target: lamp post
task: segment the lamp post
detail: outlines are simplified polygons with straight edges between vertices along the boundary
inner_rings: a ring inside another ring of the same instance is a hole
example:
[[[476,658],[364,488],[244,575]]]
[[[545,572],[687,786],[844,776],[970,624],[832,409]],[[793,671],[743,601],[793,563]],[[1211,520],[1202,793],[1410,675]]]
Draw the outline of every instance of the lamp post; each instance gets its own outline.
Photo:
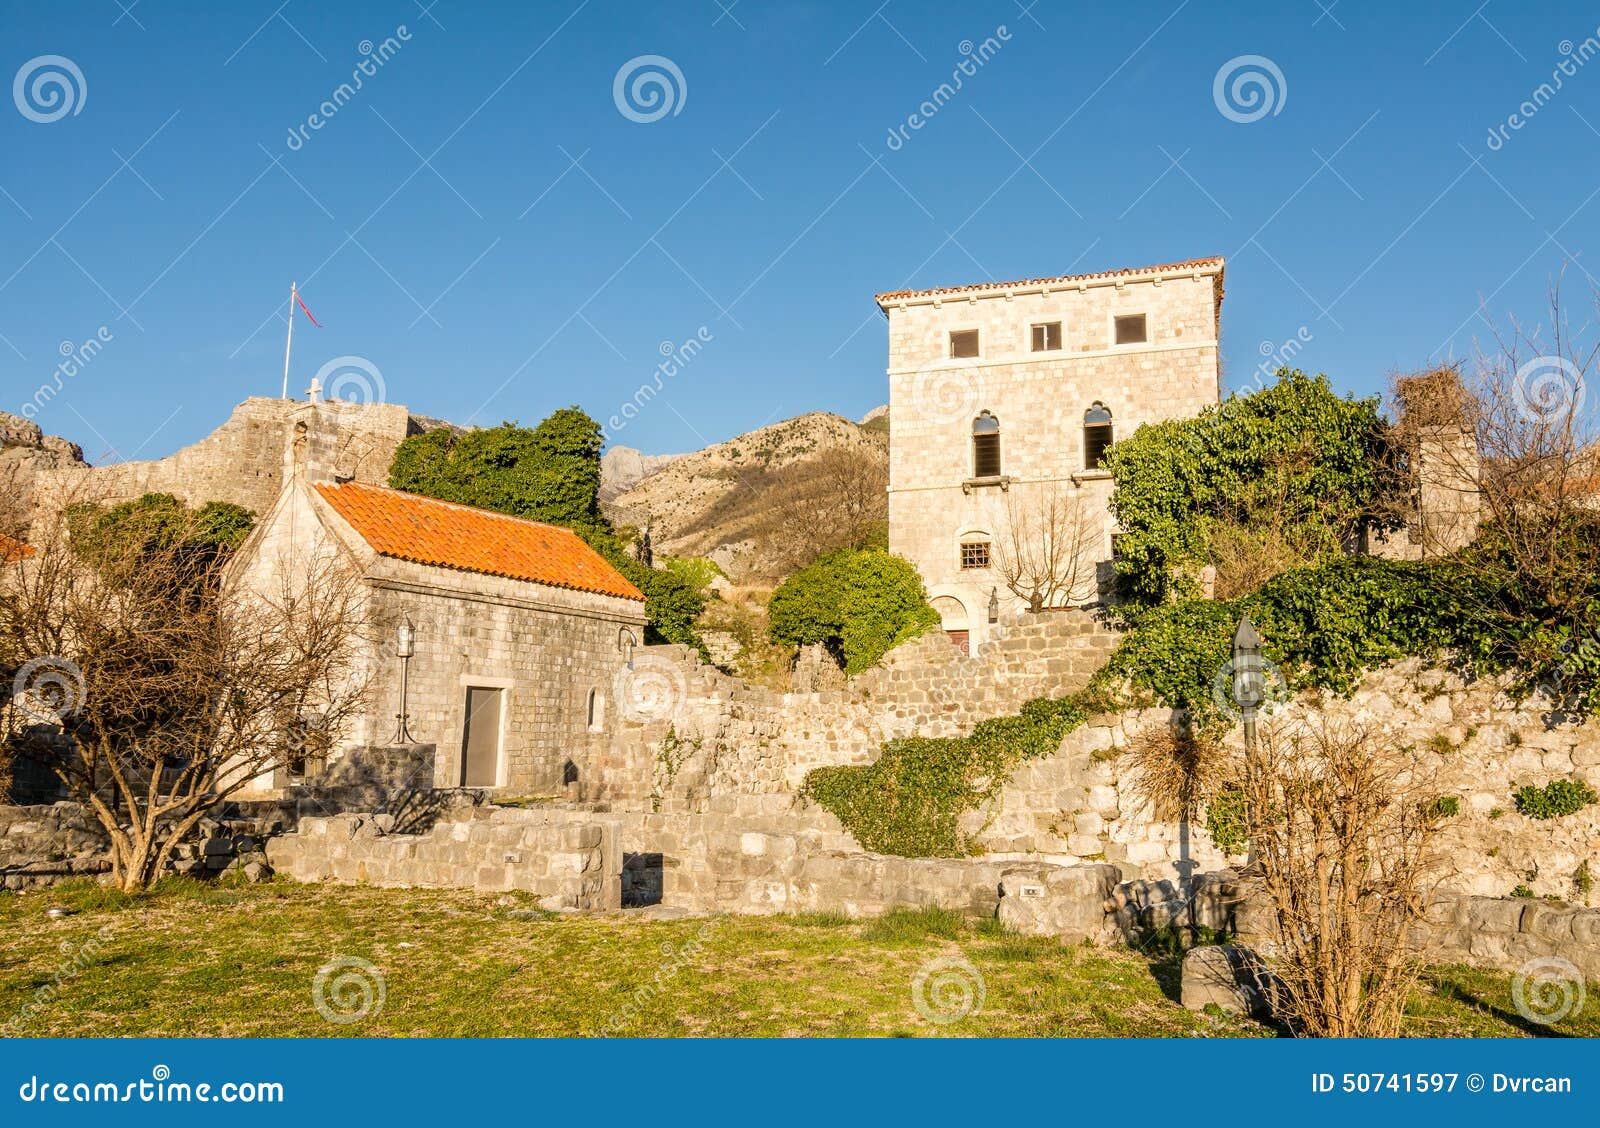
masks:
[[[997,588],[992,587],[987,607],[988,623],[993,624],[998,622],[1000,610]]]
[[[1256,733],[1256,715],[1265,697],[1265,686],[1260,637],[1247,616],[1242,616],[1232,640],[1232,684],[1233,698],[1243,722],[1247,754],[1253,750]]]
[[[415,629],[408,616],[402,622],[397,629],[396,652],[402,663],[402,672],[400,698],[400,712],[396,713],[397,727],[391,743],[395,745],[417,743],[408,730],[409,715],[407,709],[409,660],[415,655]]]

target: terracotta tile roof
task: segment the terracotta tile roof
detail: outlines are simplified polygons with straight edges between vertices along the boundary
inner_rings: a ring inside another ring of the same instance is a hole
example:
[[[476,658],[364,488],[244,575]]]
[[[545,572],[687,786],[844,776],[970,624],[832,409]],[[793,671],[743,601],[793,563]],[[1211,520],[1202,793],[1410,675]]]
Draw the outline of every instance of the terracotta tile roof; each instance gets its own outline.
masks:
[[[1127,268],[1084,274],[1003,282],[980,283],[929,289],[895,291],[877,294],[874,299],[880,307],[905,299],[918,299],[956,294],[999,292],[1015,288],[1033,288],[1045,285],[1067,284],[1161,272],[1176,272],[1223,267],[1225,262],[1221,256],[1180,262],[1133,268]],[[1219,301],[1221,297],[1220,278],[1217,285]]]
[[[316,484],[317,493],[380,555],[402,560],[636,600],[644,599],[643,594],[606,560],[569,529],[363,483]]]
[[[0,564],[9,564],[34,555],[37,551],[33,546],[0,533]]]

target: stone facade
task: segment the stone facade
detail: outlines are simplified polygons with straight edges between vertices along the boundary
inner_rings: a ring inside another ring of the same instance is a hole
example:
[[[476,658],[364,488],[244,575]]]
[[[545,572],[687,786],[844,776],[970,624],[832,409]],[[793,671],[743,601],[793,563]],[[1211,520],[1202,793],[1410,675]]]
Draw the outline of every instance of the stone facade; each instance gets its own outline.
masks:
[[[888,322],[891,435],[889,508],[890,548],[917,564],[947,630],[969,632],[970,643],[979,644],[991,634],[988,611],[993,592],[1005,617],[1021,606],[995,567],[1011,529],[1033,531],[1052,502],[1081,544],[1077,580],[1063,602],[1079,605],[1101,602],[1110,594],[1113,522],[1107,508],[1112,486],[1108,473],[1089,465],[1084,416],[1097,406],[1109,412],[1113,438],[1128,435],[1144,424],[1194,415],[1219,401],[1219,322],[1224,262],[1220,259],[1178,266],[1033,282],[879,295]],[[974,421],[986,411],[999,423],[1000,472],[978,477],[973,438]],[[1145,316],[1145,341],[1116,345],[1115,319],[1131,315]],[[953,358],[952,334],[976,330],[978,356]],[[962,544],[989,544],[989,566],[963,567]],[[1034,326],[1059,325],[1058,347],[1034,351]]]

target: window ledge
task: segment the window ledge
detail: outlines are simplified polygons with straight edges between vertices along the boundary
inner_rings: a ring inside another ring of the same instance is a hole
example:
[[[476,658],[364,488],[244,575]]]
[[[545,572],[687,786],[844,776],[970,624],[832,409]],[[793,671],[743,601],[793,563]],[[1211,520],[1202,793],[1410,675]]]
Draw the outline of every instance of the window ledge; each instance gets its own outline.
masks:
[[[998,487],[1003,491],[1008,491],[1013,479],[1009,476],[1002,475],[998,476],[976,477],[962,481],[963,492],[969,494],[976,488]]]
[[[1109,480],[1114,476],[1110,471],[1102,469],[1089,469],[1075,472],[1071,476],[1073,481],[1080,484],[1087,481]]]

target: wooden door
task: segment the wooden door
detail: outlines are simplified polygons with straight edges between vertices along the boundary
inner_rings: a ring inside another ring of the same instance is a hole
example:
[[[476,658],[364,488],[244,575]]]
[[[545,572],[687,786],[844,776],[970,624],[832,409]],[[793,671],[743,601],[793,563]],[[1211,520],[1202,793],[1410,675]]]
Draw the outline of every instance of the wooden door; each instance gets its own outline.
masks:
[[[497,787],[500,772],[503,689],[488,687],[468,687],[462,758],[462,787]]]

